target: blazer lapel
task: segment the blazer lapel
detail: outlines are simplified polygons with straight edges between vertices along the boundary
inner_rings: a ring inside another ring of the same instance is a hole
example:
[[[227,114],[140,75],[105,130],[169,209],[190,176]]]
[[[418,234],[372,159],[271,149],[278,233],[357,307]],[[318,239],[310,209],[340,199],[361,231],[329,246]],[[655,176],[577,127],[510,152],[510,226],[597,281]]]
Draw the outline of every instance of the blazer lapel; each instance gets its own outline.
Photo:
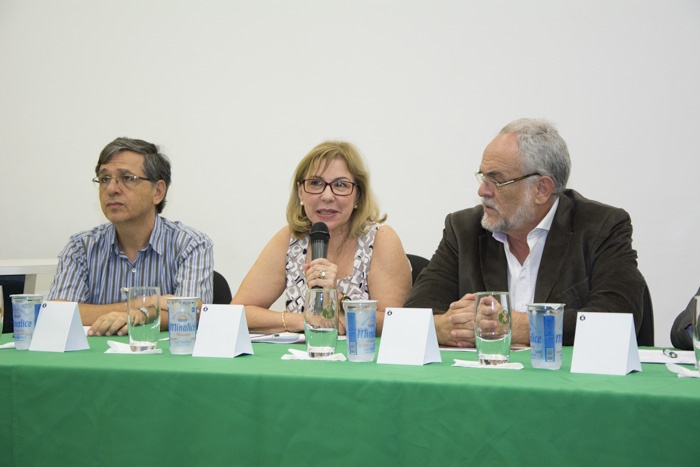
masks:
[[[538,272],[534,298],[535,302],[547,302],[551,292],[568,258],[568,252],[573,234],[571,231],[572,215],[572,202],[566,195],[562,194],[559,198],[559,204],[549,232],[547,238],[540,265]]]
[[[494,239],[491,232],[482,233],[479,239],[480,245],[479,259],[484,283],[484,291],[508,291],[508,267],[503,244]]]

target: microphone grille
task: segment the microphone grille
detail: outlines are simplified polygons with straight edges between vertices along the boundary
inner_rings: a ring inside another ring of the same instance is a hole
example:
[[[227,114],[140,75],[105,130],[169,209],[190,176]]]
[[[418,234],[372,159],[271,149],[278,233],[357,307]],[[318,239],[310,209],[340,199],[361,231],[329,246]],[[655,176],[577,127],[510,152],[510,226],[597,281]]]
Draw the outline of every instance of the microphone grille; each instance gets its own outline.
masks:
[[[317,222],[312,225],[310,232],[310,239],[312,242],[319,241],[327,242],[329,240],[330,236],[329,230],[327,226],[324,222]]]

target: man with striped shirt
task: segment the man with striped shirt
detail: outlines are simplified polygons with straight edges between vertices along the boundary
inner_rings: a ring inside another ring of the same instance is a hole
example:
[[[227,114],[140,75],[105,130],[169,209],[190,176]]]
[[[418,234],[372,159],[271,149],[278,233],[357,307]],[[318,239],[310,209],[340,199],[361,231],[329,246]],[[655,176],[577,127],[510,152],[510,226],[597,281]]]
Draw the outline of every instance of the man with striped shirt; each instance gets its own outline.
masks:
[[[95,183],[99,188],[99,195],[102,211],[110,222],[72,236],[60,255],[57,272],[48,295],[48,300],[78,301],[83,325],[91,325],[87,335],[123,335],[127,334],[126,317],[126,304],[123,300],[121,288],[136,286],[159,286],[161,291],[161,329],[167,329],[167,296],[198,296],[203,303],[212,303],[213,244],[206,235],[178,222],[172,222],[160,216],[171,180],[170,162],[156,145],[137,139],[117,138],[103,149],[97,162]]]

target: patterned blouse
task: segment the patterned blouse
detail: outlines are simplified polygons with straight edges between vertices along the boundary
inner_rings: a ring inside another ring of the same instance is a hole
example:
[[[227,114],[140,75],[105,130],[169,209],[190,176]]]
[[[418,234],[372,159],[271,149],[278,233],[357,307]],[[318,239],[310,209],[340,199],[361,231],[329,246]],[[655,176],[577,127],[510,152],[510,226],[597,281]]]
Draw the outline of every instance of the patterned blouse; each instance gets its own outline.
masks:
[[[368,232],[358,238],[354,259],[352,274],[337,281],[337,286],[339,293],[354,300],[364,300],[369,299],[368,276],[372,255],[374,239],[380,224],[374,224]],[[286,311],[300,313],[304,311],[305,296],[307,288],[303,266],[306,262],[307,251],[309,240],[308,235],[301,239],[296,239],[292,235],[287,253],[286,272],[286,289],[285,293]]]

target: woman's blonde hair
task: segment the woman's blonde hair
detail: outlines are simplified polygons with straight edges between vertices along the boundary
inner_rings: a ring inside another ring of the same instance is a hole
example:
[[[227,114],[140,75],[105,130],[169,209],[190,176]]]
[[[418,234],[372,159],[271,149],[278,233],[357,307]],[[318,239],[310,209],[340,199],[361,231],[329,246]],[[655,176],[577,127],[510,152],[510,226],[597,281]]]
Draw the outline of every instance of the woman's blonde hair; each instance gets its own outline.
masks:
[[[357,191],[356,206],[349,220],[350,226],[350,234],[354,236],[360,236],[368,231],[372,224],[385,222],[387,216],[381,213],[377,202],[369,184],[369,173],[359,152],[351,143],[339,141],[326,141],[316,146],[300,161],[293,175],[292,184],[286,215],[292,234],[296,238],[302,238],[307,235],[311,227],[311,222],[305,214],[298,192],[303,180],[312,174],[311,170],[324,170],[331,161],[336,159],[344,161],[356,184],[355,190]]]

